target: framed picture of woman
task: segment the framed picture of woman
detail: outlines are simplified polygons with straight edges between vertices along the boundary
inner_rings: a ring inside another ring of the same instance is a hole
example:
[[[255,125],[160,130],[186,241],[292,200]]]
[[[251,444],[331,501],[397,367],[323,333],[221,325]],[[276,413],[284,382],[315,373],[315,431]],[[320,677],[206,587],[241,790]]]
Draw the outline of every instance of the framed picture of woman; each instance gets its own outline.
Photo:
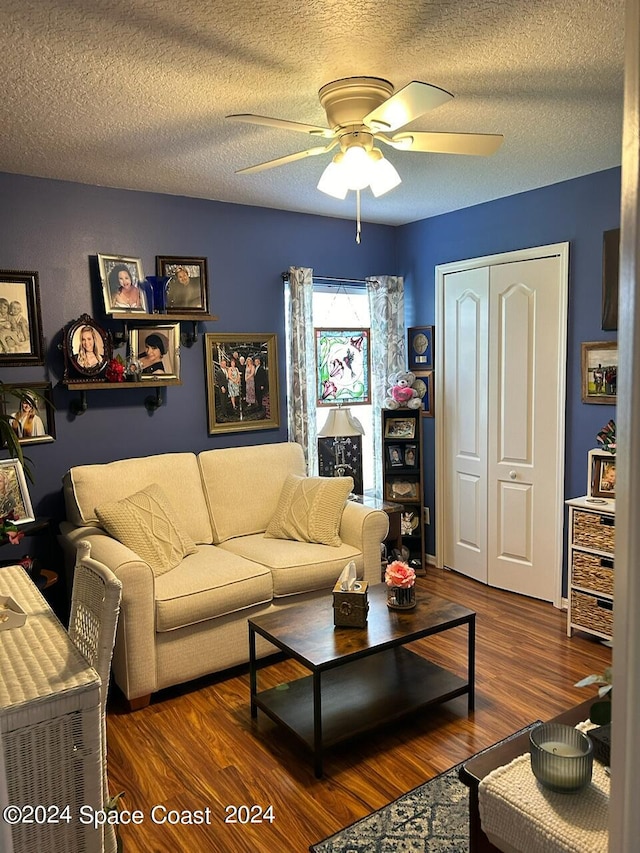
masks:
[[[167,286],[166,297],[166,314],[191,314],[195,315],[208,313],[208,281],[207,258],[156,256],[156,271],[158,276],[170,276]]]
[[[144,277],[141,259],[116,255],[98,254],[97,256],[104,299],[105,311],[108,315],[138,313],[148,313],[149,309],[145,292],[141,287]]]
[[[112,344],[110,334],[97,325],[89,315],[83,314],[79,319],[71,323],[64,334],[63,346],[65,359],[65,380],[76,379],[83,377],[89,380],[102,380],[108,363],[112,357]]]
[[[130,347],[131,359],[128,367],[138,380],[176,380],[180,378],[180,323],[149,325],[143,327],[130,329]]]
[[[1,397],[2,413],[10,417],[10,424],[16,435],[20,444],[25,445],[55,441],[55,425],[51,383],[37,382],[26,385],[4,384]]]

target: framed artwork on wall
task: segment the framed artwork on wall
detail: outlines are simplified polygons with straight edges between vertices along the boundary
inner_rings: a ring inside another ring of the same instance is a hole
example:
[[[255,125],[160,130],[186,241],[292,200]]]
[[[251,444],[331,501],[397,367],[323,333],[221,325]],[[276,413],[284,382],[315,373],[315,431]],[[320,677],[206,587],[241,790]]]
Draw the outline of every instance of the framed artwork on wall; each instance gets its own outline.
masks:
[[[606,342],[585,342],[581,343],[582,365],[582,401],[586,403],[615,404],[617,399],[617,383],[618,345],[616,341]]]
[[[603,237],[603,273],[602,296],[602,330],[617,330],[618,324],[619,254],[620,228],[605,231]]]
[[[408,370],[412,372],[428,370],[432,370],[434,363],[434,355],[433,351],[434,341],[434,326],[408,327],[407,336]]]
[[[3,386],[4,395],[0,401],[3,414],[11,417],[10,424],[16,435],[20,444],[25,445],[55,441],[55,422],[51,383],[37,382],[28,384],[7,384]]]
[[[131,328],[129,334],[130,359],[128,369],[139,381],[150,380],[156,382],[165,379],[180,379],[180,323],[148,325],[142,327]]]
[[[170,276],[166,292],[166,313],[192,314],[196,316],[200,314],[208,314],[208,283],[207,258],[164,256],[156,256],[156,271],[158,276]]]
[[[277,353],[277,339],[275,334],[229,334],[207,333],[204,337],[207,392],[208,432],[213,434],[275,428],[280,426],[279,403],[279,383]]]
[[[76,320],[71,322],[64,332],[63,345],[65,364],[65,370],[64,379],[73,381],[85,379],[89,381],[103,380],[105,371],[109,361],[112,357],[112,343],[110,333],[101,328],[89,315],[83,314]]]
[[[17,525],[30,522],[35,520],[22,464],[16,459],[0,460],[0,516],[5,517],[13,513],[13,522]]]
[[[315,328],[316,386],[317,406],[333,407],[339,403],[351,405],[367,405],[371,403],[370,368],[370,328],[352,329],[326,328]]]
[[[613,500],[615,499],[616,478],[616,457],[608,453],[604,454],[599,454],[595,451],[590,454],[591,468],[590,496],[597,498],[603,498]]]
[[[426,417],[434,417],[434,395],[433,370],[427,370],[423,371],[415,371],[414,374],[416,377],[413,387],[420,394],[422,405],[421,414]]]
[[[109,315],[117,315],[135,313],[149,313],[149,308],[145,291],[141,287],[144,277],[141,259],[117,255],[98,254],[97,257],[103,293],[105,312]]]
[[[0,270],[0,367],[28,365],[40,365],[44,364],[42,328],[38,273],[33,271]]]

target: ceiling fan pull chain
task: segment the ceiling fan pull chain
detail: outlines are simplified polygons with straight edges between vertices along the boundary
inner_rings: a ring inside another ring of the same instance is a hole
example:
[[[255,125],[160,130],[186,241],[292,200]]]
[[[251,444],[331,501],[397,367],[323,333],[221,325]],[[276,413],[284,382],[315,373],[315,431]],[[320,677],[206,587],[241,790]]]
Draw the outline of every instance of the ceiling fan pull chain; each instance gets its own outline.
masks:
[[[359,188],[356,192],[356,202],[357,220],[356,235],[355,240],[358,245],[361,243],[361,222],[360,199],[360,191]]]

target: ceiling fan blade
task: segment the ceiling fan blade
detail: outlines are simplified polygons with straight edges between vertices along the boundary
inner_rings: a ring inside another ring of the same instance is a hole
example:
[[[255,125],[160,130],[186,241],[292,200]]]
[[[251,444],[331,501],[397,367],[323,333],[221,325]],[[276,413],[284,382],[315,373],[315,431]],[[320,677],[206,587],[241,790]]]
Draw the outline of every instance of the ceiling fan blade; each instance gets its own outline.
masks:
[[[334,133],[328,128],[313,125],[274,118],[249,114],[235,114],[226,116],[227,119],[253,124],[261,125],[275,128],[295,131],[328,138],[333,138]]]
[[[396,148],[400,150],[437,153],[487,156],[496,152],[504,141],[504,135],[498,134],[464,133],[442,132],[415,132],[397,134],[390,138],[380,134],[379,138]]]
[[[417,81],[413,81],[405,86],[365,116],[363,120],[364,124],[379,130],[389,132],[405,125],[426,112],[452,99],[453,95],[435,86]]]
[[[235,174],[248,174],[255,173],[302,159],[307,157],[320,155],[328,152],[338,144],[338,140],[336,140],[324,147],[320,146],[291,154],[252,166],[237,170]]]

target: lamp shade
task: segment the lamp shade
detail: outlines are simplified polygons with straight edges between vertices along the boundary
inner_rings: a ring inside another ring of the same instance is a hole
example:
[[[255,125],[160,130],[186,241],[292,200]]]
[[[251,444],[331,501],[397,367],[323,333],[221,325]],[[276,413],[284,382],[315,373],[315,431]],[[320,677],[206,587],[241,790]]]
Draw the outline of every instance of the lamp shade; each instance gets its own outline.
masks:
[[[395,167],[386,159],[378,148],[367,151],[360,145],[352,145],[343,152],[339,152],[327,166],[323,172],[317,185],[318,190],[339,199],[344,199],[349,190],[361,190],[370,185],[374,197],[379,197],[401,183],[401,179]]]
[[[343,436],[364,435],[364,430],[361,424],[356,418],[352,416],[350,409],[341,407],[328,410],[326,422],[318,433],[318,437],[332,437]]]

